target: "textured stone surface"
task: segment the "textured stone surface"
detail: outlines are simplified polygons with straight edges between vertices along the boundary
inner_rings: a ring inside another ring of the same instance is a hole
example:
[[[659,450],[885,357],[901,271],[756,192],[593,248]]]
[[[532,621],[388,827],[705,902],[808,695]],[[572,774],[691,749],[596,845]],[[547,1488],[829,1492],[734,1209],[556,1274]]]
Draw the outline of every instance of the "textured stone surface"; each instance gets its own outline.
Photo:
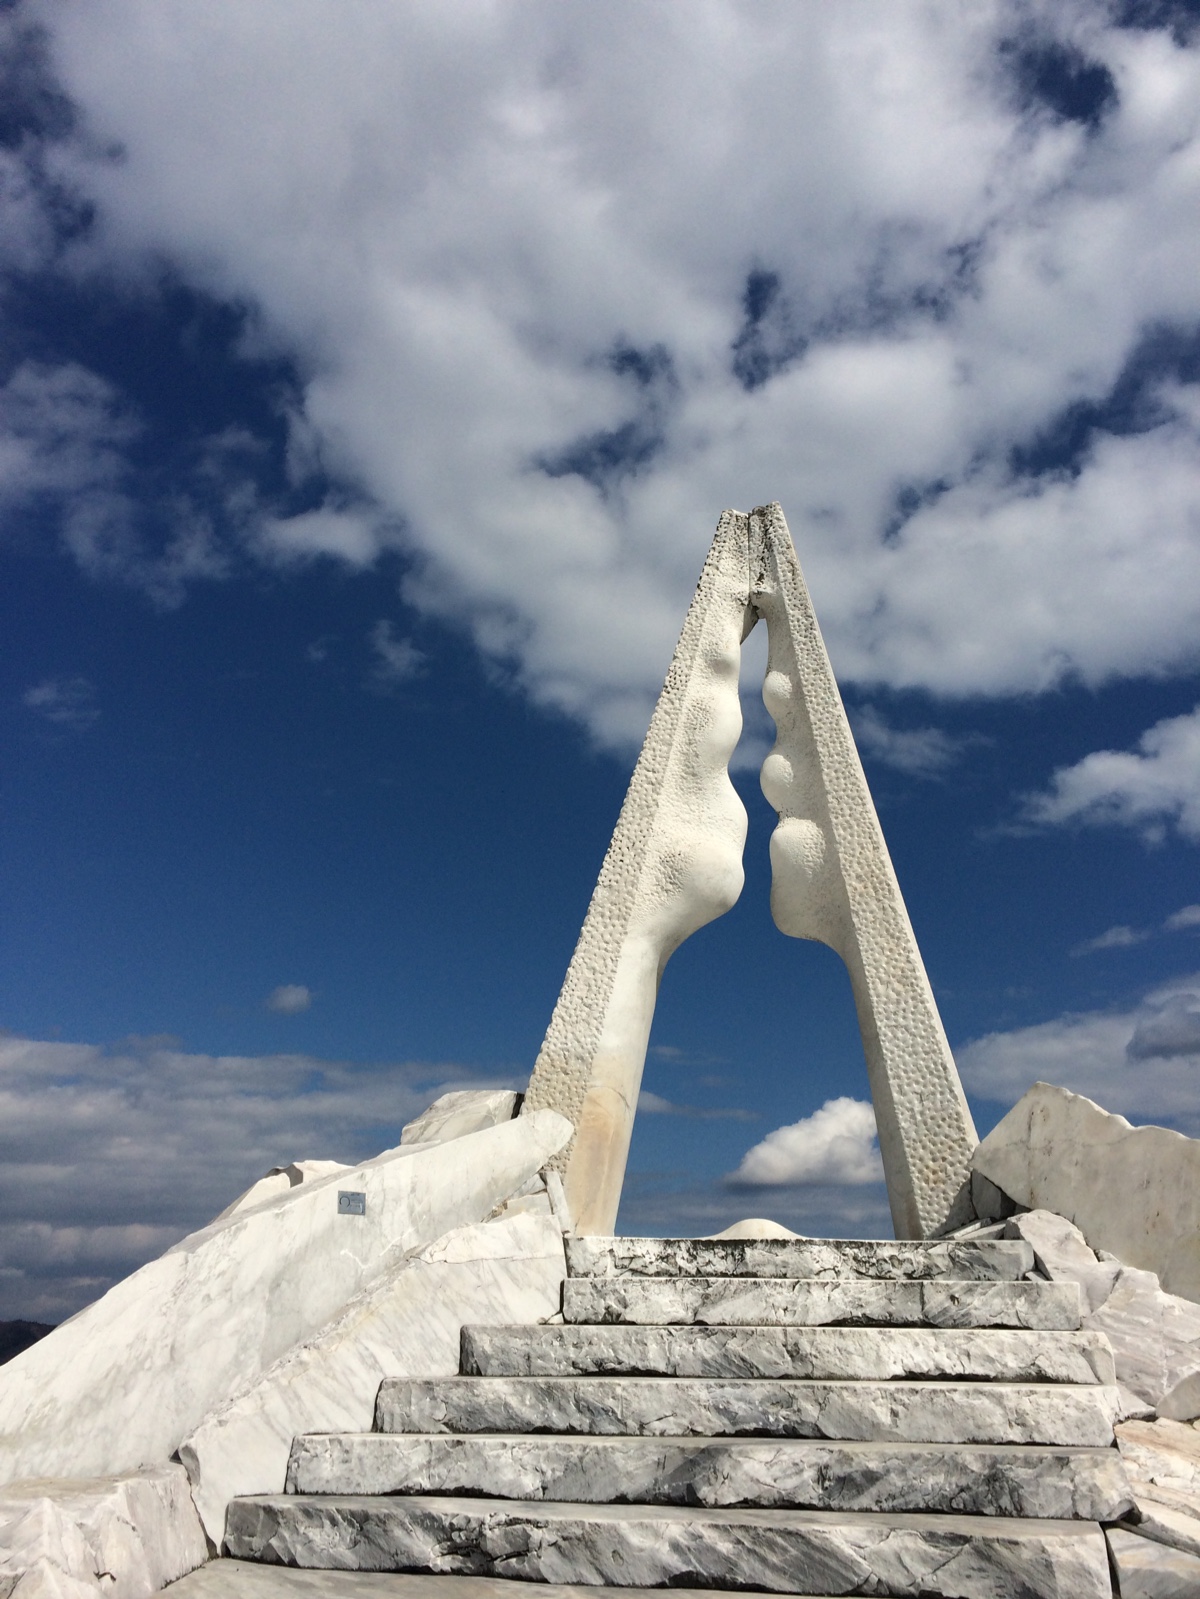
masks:
[[[437,1145],[390,1151],[345,1173],[295,1187],[287,1195],[192,1234],[0,1369],[0,1481],[39,1476],[106,1475],[167,1459],[205,1415],[261,1376],[274,1361],[341,1311],[351,1298],[399,1264],[405,1254],[457,1226],[481,1220],[536,1172],[569,1137],[570,1125],[551,1111],[472,1134],[449,1150]],[[366,1194],[365,1216],[338,1214],[338,1188],[353,1188]]]
[[[305,1566],[399,1569],[518,1577],[534,1581],[631,1586],[675,1585],[755,1588],[773,1592],[837,1595],[850,1593],[956,1599],[1112,1599],[1103,1535],[1095,1524],[950,1516],[833,1515],[817,1512],[543,1504],[529,1506],[463,1498],[282,1497],[234,1501],[230,1508],[228,1544],[231,1555]]]
[[[1021,1205],[1053,1212],[1078,1225],[1092,1249],[1108,1251],[1128,1266],[1156,1273],[1164,1290],[1200,1301],[1200,1141],[1158,1126],[1135,1127],[1085,1097],[1039,1082],[1025,1094],[973,1153],[972,1165]]]
[[[192,1501],[182,1466],[165,1464],[147,1470],[106,1479],[20,1482],[0,1490],[0,1592],[31,1596],[36,1593],[84,1596],[112,1595],[112,1599],[144,1599],[205,1561],[208,1553],[203,1531]]]
[[[1034,1265],[1034,1249],[1023,1240],[990,1242],[780,1239],[734,1240],[633,1237],[571,1237],[566,1244],[571,1277],[654,1276],[695,1276],[782,1277],[829,1280],[847,1277],[886,1279],[1020,1280]]]
[[[968,1168],[974,1130],[782,511],[775,505],[722,516],[624,802],[529,1088],[526,1106],[560,1109],[578,1128],[574,1144],[563,1164],[568,1198],[582,1234],[607,1233],[613,1229],[659,979],[670,953],[692,932],[729,908],[741,891],[746,817],[726,770],[742,724],[737,688],[741,641],[760,617],[768,624],[769,662],[763,695],[778,735],[762,771],[762,789],[780,815],[772,840],[772,912],[783,933],[827,942],[847,962],[858,1011],[895,1228],[900,1237],[920,1237],[969,1217]]]
[[[1078,1283],[1085,1311],[1083,1325],[1110,1338],[1118,1380],[1129,1392],[1127,1408],[1133,1413],[1141,1402],[1176,1420],[1200,1415],[1200,1306],[1181,1296],[1164,1293],[1155,1274],[1123,1265],[1113,1257],[1099,1259],[1075,1224],[1046,1210],[1033,1210],[1014,1217],[1006,1225],[1006,1235],[1027,1241],[1035,1252],[1039,1269],[1054,1281]]]
[[[857,1008],[896,1237],[921,1237],[970,1219],[969,1164],[976,1133],[894,872],[793,544],[780,506],[772,503],[750,513],[751,602],[768,627],[769,653],[762,698],[777,727],[776,743],[762,767],[761,790],[780,818],[770,842],[772,873],[771,908],[777,927],[790,936],[821,940],[846,961]]]
[[[170,1588],[170,1599],[532,1599],[528,1585],[500,1578],[319,1570],[267,1565],[225,1558],[214,1560]],[[533,1591],[534,1599],[595,1599],[595,1589],[575,1585],[541,1584]],[[643,1599],[651,1590],[624,1588],[621,1599]],[[689,1599],[712,1599],[713,1590],[691,1589]]]
[[[728,511],[721,518],[639,757],[529,1085],[524,1111],[548,1107],[564,1113],[576,1126],[574,1143],[558,1163],[578,1231],[609,1233],[615,1222],[659,979],[668,957],[691,933],[728,909],[742,891],[746,812],[727,771],[742,725],[738,685],[741,640],[754,619],[748,608],[748,519]]]
[[[403,1127],[400,1141],[402,1146],[446,1142],[511,1120],[517,1111],[521,1096],[512,1090],[460,1090],[442,1095],[414,1120]]]
[[[709,1324],[742,1325],[814,1325],[834,1323],[952,1327],[996,1326],[1042,1330],[1076,1330],[1079,1325],[1079,1290],[1073,1283],[1004,1283],[885,1282],[849,1279],[831,1281],[719,1278],[570,1279],[564,1284],[563,1320],[574,1323]]]
[[[370,1428],[378,1385],[384,1378],[401,1374],[450,1375],[458,1370],[461,1321],[487,1304],[494,1315],[515,1321],[534,1321],[557,1310],[565,1265],[561,1231],[551,1218],[526,1214],[457,1229],[421,1250],[387,1278],[364,1291],[336,1319],[290,1351],[251,1386],[207,1417],[179,1447],[209,1536],[219,1545],[228,1500],[236,1494],[282,1491],[292,1437],[302,1432]]]
[[[799,1380],[676,1379],[649,1377],[543,1378],[459,1378],[443,1379],[389,1379],[380,1386],[375,1426],[385,1432],[554,1432],[667,1436],[748,1434],[884,1441],[1023,1443],[1104,1446],[1113,1442],[1114,1394],[1100,1386],[1047,1385],[1043,1387],[982,1383],[824,1383]]]
[[[727,1439],[346,1434],[298,1438],[293,1448],[286,1485],[291,1493],[489,1495],[508,1499],[722,1506],[752,1505],[862,1512],[936,1512],[1115,1521],[1133,1504],[1119,1455],[1111,1448],[1065,1449]]]
[[[1131,1529],[1140,1535],[1200,1558],[1200,1521],[1195,1516],[1166,1505],[1134,1490],[1134,1510],[1128,1519],[1132,1524]]]
[[[1200,1592],[1200,1558],[1191,1555],[1122,1529],[1109,1529],[1106,1534],[1119,1582],[1121,1599],[1195,1599]]]
[[[1200,1431],[1176,1421],[1159,1420],[1155,1421],[1128,1421],[1120,1423],[1116,1430],[1118,1445],[1132,1475],[1151,1483],[1200,1496]]]
[[[681,1376],[804,1377],[827,1380],[914,1378],[1086,1383],[1115,1381],[1112,1357],[1106,1337],[1096,1332],[1033,1332],[990,1329],[863,1328],[575,1326],[462,1328],[462,1371],[467,1375],[504,1376],[641,1373]]]

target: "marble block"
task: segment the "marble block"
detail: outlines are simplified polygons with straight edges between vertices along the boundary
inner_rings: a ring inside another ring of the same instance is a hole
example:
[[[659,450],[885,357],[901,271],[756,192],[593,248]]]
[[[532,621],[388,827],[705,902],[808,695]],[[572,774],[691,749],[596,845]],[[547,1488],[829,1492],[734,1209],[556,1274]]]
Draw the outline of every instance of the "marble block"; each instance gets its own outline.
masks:
[[[571,1135],[570,1123],[552,1111],[471,1133],[449,1150],[438,1144],[399,1149],[204,1228],[137,1272],[0,1369],[0,1481],[36,1476],[104,1475],[165,1461],[208,1413],[254,1381],[280,1356],[331,1320],[358,1293],[399,1265],[406,1253],[463,1224],[480,1221],[538,1171]],[[365,1195],[365,1214],[343,1214],[337,1194],[344,1189]]]
[[[145,1471],[96,1480],[37,1480],[13,1483],[0,1491],[0,1593],[32,1599],[38,1594],[113,1599],[144,1599],[206,1561],[208,1548],[182,1466],[166,1463]]]
[[[1200,1558],[1138,1535],[1123,1528],[1109,1528],[1106,1536],[1118,1580],[1121,1599],[1195,1599],[1200,1593]]]
[[[1135,1486],[1133,1490],[1134,1508],[1128,1519],[1132,1530],[1141,1536],[1183,1551],[1200,1559],[1200,1519],[1186,1512],[1164,1504],[1140,1492]]]
[[[405,1570],[517,1577],[527,1581],[609,1586],[707,1586],[798,1594],[875,1594],[907,1599],[1001,1599],[1112,1599],[1104,1536],[1094,1523],[931,1515],[856,1515],[845,1513],[598,1505],[520,1504],[455,1497],[282,1497],[236,1500],[230,1508],[228,1542],[231,1555],[300,1566],[368,1570]]]
[[[191,1478],[196,1504],[213,1544],[221,1544],[228,1501],[237,1494],[279,1492],[284,1486],[288,1455],[295,1434],[370,1428],[379,1382],[399,1375],[448,1376],[458,1371],[461,1322],[486,1305],[496,1316],[515,1323],[538,1320],[557,1311],[565,1266],[561,1231],[551,1217],[520,1214],[456,1229],[409,1257],[398,1269],[357,1296],[338,1317],[288,1352],[249,1387],[209,1414],[181,1444],[179,1452]]]
[[[572,1237],[567,1243],[569,1273],[573,1277],[609,1278],[627,1276],[669,1277],[688,1276],[778,1277],[823,1280],[858,1277],[883,1280],[1018,1281],[1034,1267],[1034,1251],[1024,1240],[988,1242],[782,1239],[773,1238],[748,1240],[634,1237]]]
[[[1200,1497],[1200,1430],[1171,1420],[1141,1421],[1122,1421],[1116,1428],[1118,1446],[1132,1477],[1149,1483]]]
[[[1075,1331],[1079,1325],[1079,1291],[1074,1283],[883,1282],[863,1279],[811,1280],[694,1277],[678,1278],[568,1279],[564,1286],[563,1313],[566,1323],[811,1325],[841,1323],[887,1326],[982,1327],[986,1326]]]
[[[497,1327],[465,1325],[462,1331],[462,1373],[483,1376],[538,1376],[639,1373],[681,1377],[790,1377],[820,1379],[983,1379],[1006,1382],[1115,1383],[1115,1374],[1109,1340],[1099,1333],[959,1329],[819,1327],[586,1326]]]
[[[504,1578],[308,1569],[259,1564],[227,1558],[216,1559],[171,1587],[168,1599],[532,1599],[528,1585]],[[534,1591],[533,1599],[597,1599],[593,1587],[542,1583]],[[651,1599],[651,1590],[625,1587],[619,1599]],[[688,1599],[718,1599],[716,1590],[690,1589]]]
[[[1099,1385],[1025,1385],[992,1383],[818,1382],[799,1379],[664,1378],[652,1377],[494,1378],[459,1377],[448,1379],[386,1379],[381,1385],[376,1407],[375,1429],[382,1432],[515,1433],[550,1432],[664,1436],[753,1434],[869,1441],[1027,1443],[1103,1447],[1112,1445],[1115,1394]]]
[[[1091,1248],[1111,1253],[1124,1264],[1157,1274],[1164,1291],[1200,1301],[1200,1141],[1156,1126],[1136,1127],[1082,1096],[1041,1082],[1033,1086],[975,1149],[970,1164],[1021,1206],[1058,1213],[1079,1227]]]
[[[401,1134],[401,1146],[445,1142],[509,1121],[517,1114],[522,1098],[520,1093],[507,1090],[460,1090],[443,1094],[415,1119],[403,1127]]]
[[[759,1439],[382,1434],[320,1434],[294,1441],[286,1485],[291,1493],[483,1495],[519,1500],[798,1508],[868,1512],[931,1512],[1114,1521],[1129,1512],[1133,1502],[1120,1456],[1111,1448],[1070,1449]]]

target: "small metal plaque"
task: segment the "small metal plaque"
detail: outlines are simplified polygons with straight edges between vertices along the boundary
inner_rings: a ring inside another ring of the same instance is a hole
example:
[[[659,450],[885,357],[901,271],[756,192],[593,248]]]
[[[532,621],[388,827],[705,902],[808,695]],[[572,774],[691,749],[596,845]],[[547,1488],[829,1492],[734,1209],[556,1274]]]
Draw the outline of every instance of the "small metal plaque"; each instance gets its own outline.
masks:
[[[366,1196],[364,1192],[344,1191],[338,1191],[338,1214],[365,1216],[366,1204]]]

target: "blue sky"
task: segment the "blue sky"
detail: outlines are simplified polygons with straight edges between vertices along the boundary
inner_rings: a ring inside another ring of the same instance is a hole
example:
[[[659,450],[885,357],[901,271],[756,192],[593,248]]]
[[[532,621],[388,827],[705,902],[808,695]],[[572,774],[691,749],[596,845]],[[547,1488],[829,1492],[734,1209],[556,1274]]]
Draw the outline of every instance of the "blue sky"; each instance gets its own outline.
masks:
[[[1040,1076],[1129,1115],[1200,1133],[1200,194],[1200,54],[1195,7],[1182,5],[623,3],[421,4],[32,0],[0,9],[5,74],[0,125],[0,893],[0,1315],[57,1319],[218,1210],[271,1164],[305,1156],[358,1158],[395,1142],[400,1125],[446,1086],[523,1082],[539,1046],[673,641],[720,510],[780,498],[793,529],[950,1038],[983,1130]],[[672,958],[660,998],[620,1225],[632,1231],[709,1231],[750,1213],[816,1232],[887,1232],[848,981],[833,954],[777,935],[768,918],[761,640],[745,652],[746,731],[734,772],[751,816],[742,901]]]

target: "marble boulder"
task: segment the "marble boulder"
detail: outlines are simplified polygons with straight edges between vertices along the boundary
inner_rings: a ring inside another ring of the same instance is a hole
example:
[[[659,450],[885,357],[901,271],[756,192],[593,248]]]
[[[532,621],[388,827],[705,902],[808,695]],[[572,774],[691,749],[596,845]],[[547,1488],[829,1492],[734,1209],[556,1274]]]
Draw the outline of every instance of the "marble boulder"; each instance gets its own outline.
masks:
[[[23,1482],[0,1490],[0,1593],[11,1599],[95,1599],[102,1594],[115,1599],[144,1599],[203,1563],[208,1557],[207,1543],[190,1496],[186,1474],[179,1464],[164,1464],[145,1471],[96,1480]]]
[[[263,1375],[277,1359],[332,1320],[356,1295],[394,1271],[408,1254],[460,1226],[481,1221],[536,1174],[570,1138],[571,1123],[551,1110],[468,1133],[451,1152],[436,1144],[396,1148],[347,1171],[308,1181],[192,1234],[0,1369],[0,1482],[33,1477],[105,1476],[165,1461],[208,1414]]]
[[[1052,1211],[1076,1224],[1092,1249],[1109,1253],[1128,1266],[1156,1274],[1164,1291],[1200,1302],[1200,1141],[1157,1126],[1136,1127],[1083,1096],[1041,1082],[1031,1088],[974,1151],[971,1168],[1023,1208]]]
[[[523,1097],[519,1092],[505,1090],[462,1090],[445,1093],[402,1129],[401,1146],[445,1142],[512,1120],[519,1110]]]
[[[1163,1416],[1185,1420],[1200,1414],[1200,1306],[1189,1299],[1163,1292],[1156,1274],[1126,1266],[1112,1257],[1100,1258],[1089,1248],[1081,1231],[1063,1217],[1042,1209],[1013,1216],[1006,1224],[1006,1235],[1031,1244],[1038,1267],[1051,1281],[1078,1283],[1084,1311],[1081,1326],[1106,1335],[1112,1345],[1117,1379],[1121,1386]]]

